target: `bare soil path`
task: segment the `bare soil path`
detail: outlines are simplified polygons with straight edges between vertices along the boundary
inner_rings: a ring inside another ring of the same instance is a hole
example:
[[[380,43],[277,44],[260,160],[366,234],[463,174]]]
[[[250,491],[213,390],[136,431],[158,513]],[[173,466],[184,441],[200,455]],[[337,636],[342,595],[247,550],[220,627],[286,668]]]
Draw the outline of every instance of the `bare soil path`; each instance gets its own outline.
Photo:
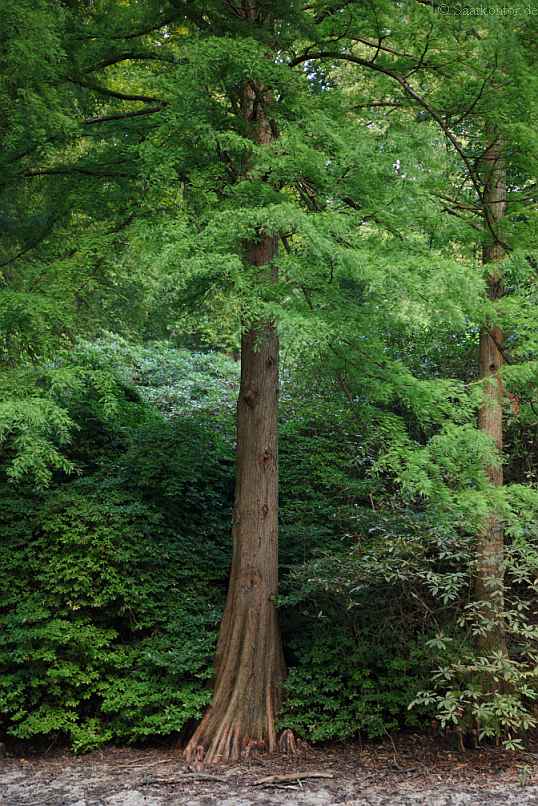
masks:
[[[386,806],[390,804],[436,806],[514,805],[523,806],[538,805],[538,753],[517,754],[491,749],[461,753],[420,737],[408,737],[393,744],[335,747],[320,749],[305,748],[297,758],[264,757],[225,767],[194,770],[186,765],[178,751],[169,749],[109,749],[80,757],[64,754],[22,757],[0,758],[0,803],[5,806],[204,806]],[[261,784],[263,778],[288,775],[299,772],[306,776],[299,780],[283,779]],[[307,773],[323,773],[325,777],[306,777]]]

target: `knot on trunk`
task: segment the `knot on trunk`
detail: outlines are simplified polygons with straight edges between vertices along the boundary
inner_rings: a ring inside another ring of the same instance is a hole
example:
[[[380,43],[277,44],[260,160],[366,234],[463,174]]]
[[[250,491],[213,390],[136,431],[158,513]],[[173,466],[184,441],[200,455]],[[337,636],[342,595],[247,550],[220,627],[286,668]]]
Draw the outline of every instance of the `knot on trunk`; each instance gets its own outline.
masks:
[[[249,387],[243,396],[243,399],[247,405],[251,408],[254,406],[257,396],[257,390],[253,387]]]
[[[253,590],[261,581],[262,577],[259,571],[253,569],[243,574],[241,580],[241,590],[244,592],[248,592]]]

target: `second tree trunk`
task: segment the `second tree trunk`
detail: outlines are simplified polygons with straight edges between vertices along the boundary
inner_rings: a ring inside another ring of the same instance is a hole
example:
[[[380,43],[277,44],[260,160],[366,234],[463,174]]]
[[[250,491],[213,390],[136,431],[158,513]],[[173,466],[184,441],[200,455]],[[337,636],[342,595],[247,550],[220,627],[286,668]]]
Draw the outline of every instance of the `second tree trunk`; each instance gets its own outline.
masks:
[[[478,537],[477,552],[477,571],[475,583],[475,598],[481,605],[481,612],[484,623],[479,641],[480,649],[505,651],[503,616],[504,537],[502,520],[498,512],[491,511]],[[503,486],[502,456],[503,442],[503,403],[504,393],[501,375],[503,360],[503,332],[498,326],[487,326],[482,328],[480,336],[480,376],[484,381],[484,395],[479,414],[479,429],[493,439],[499,454],[499,463],[493,464],[486,469],[490,483],[496,487]],[[487,282],[488,297],[493,301],[503,295],[502,276],[498,264],[505,257],[505,250],[499,239],[498,225],[505,213],[506,205],[506,187],[505,172],[499,140],[492,133],[493,141],[487,148],[483,158],[485,174],[485,188],[483,200],[485,217],[496,234],[496,240],[483,247],[483,262],[488,269]]]

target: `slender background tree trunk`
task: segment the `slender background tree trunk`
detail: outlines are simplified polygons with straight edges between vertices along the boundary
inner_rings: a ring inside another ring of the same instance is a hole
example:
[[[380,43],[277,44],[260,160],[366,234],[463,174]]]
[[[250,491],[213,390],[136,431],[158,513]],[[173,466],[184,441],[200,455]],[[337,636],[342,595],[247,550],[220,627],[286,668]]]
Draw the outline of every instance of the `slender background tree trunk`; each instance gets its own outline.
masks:
[[[480,648],[486,650],[505,650],[504,628],[502,619],[503,601],[503,570],[504,538],[502,521],[498,513],[492,512],[478,537],[477,554],[478,565],[475,583],[475,599],[484,604],[482,612],[489,625],[486,631],[479,639]],[[480,336],[480,377],[485,380],[483,401],[479,414],[479,428],[493,439],[501,455],[503,448],[503,403],[504,391],[500,373],[503,363],[503,333],[500,327],[483,327]],[[485,175],[484,212],[495,231],[506,210],[506,180],[501,145],[494,133],[490,132],[491,142],[483,157]],[[488,295],[493,301],[502,296],[503,290],[501,271],[496,264],[505,257],[505,250],[498,240],[483,246],[483,263],[488,266]],[[492,486],[503,486],[503,467],[499,464],[487,467],[487,473]]]

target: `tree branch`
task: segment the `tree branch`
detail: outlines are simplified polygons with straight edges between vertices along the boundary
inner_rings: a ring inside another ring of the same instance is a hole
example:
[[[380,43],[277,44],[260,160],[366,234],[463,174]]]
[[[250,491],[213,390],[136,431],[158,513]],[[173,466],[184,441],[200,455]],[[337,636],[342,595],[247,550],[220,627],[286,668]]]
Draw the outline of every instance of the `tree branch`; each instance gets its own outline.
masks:
[[[348,62],[371,69],[395,80],[402,88],[404,92],[426,110],[429,114],[438,124],[462,160],[479,199],[483,202],[483,194],[479,176],[465,153],[462,145],[451,130],[447,122],[440,113],[425,100],[409,83],[406,78],[386,67],[379,65],[373,61],[349,54],[330,51],[319,51],[295,57],[289,64],[290,68],[309,61],[329,59]],[[505,250],[509,250],[509,246],[500,240],[486,206],[483,205],[482,210],[485,222],[495,243],[500,244]]]
[[[167,105],[167,102],[153,96],[149,96],[138,94],[132,94],[124,93],[105,87],[78,79],[73,78],[69,78],[68,81],[74,84],[96,92],[101,95],[127,101],[138,101],[146,103],[156,103],[164,105]]]
[[[82,121],[82,125],[93,125],[101,123],[121,120],[150,115],[162,111],[166,106],[166,104],[139,110],[103,116],[98,116],[86,119]]]
[[[389,47],[382,45],[383,38],[380,38],[377,43],[362,37],[351,37],[351,40],[360,43],[364,44],[376,50],[376,52],[382,51],[401,58],[415,59],[415,55],[397,51]]]
[[[373,101],[368,103],[353,105],[355,106],[349,107],[354,110],[356,109],[371,108],[381,108],[385,107],[392,108],[406,108],[406,105],[404,103],[396,101]]]
[[[18,260],[26,254],[39,246],[51,232],[54,225],[58,219],[52,221],[51,226],[47,228],[44,232],[16,254],[10,258],[1,263],[0,264],[0,268],[5,268]]]
[[[109,178],[131,178],[133,175],[125,172],[109,171],[97,171],[87,168],[72,166],[67,167],[44,169],[34,169],[24,172],[21,176],[28,178],[53,175],[67,175],[80,174],[85,176]]]
[[[98,34],[89,34],[85,36],[76,37],[77,39],[84,40],[106,39],[107,41],[112,40],[128,40],[144,36],[162,28],[178,19],[182,15],[177,14],[173,14],[157,22],[153,22],[145,27],[136,31],[113,34],[104,34],[102,37]]]
[[[325,19],[337,13],[345,8],[350,5],[352,5],[358,0],[344,0],[344,2],[336,3],[329,7],[325,11],[319,12],[314,19],[315,23],[318,24],[322,23]],[[309,10],[309,6],[305,6],[304,11]]]
[[[182,64],[185,60],[180,60],[170,55],[162,54],[156,54],[152,52],[146,52],[130,51],[119,54],[111,55],[102,59],[101,61],[87,68],[84,72],[90,73],[124,61],[155,61],[173,64]]]
[[[460,219],[465,223],[481,233],[483,233],[482,227],[475,221],[473,221],[466,217],[461,213],[445,205],[442,209],[445,212]]]

